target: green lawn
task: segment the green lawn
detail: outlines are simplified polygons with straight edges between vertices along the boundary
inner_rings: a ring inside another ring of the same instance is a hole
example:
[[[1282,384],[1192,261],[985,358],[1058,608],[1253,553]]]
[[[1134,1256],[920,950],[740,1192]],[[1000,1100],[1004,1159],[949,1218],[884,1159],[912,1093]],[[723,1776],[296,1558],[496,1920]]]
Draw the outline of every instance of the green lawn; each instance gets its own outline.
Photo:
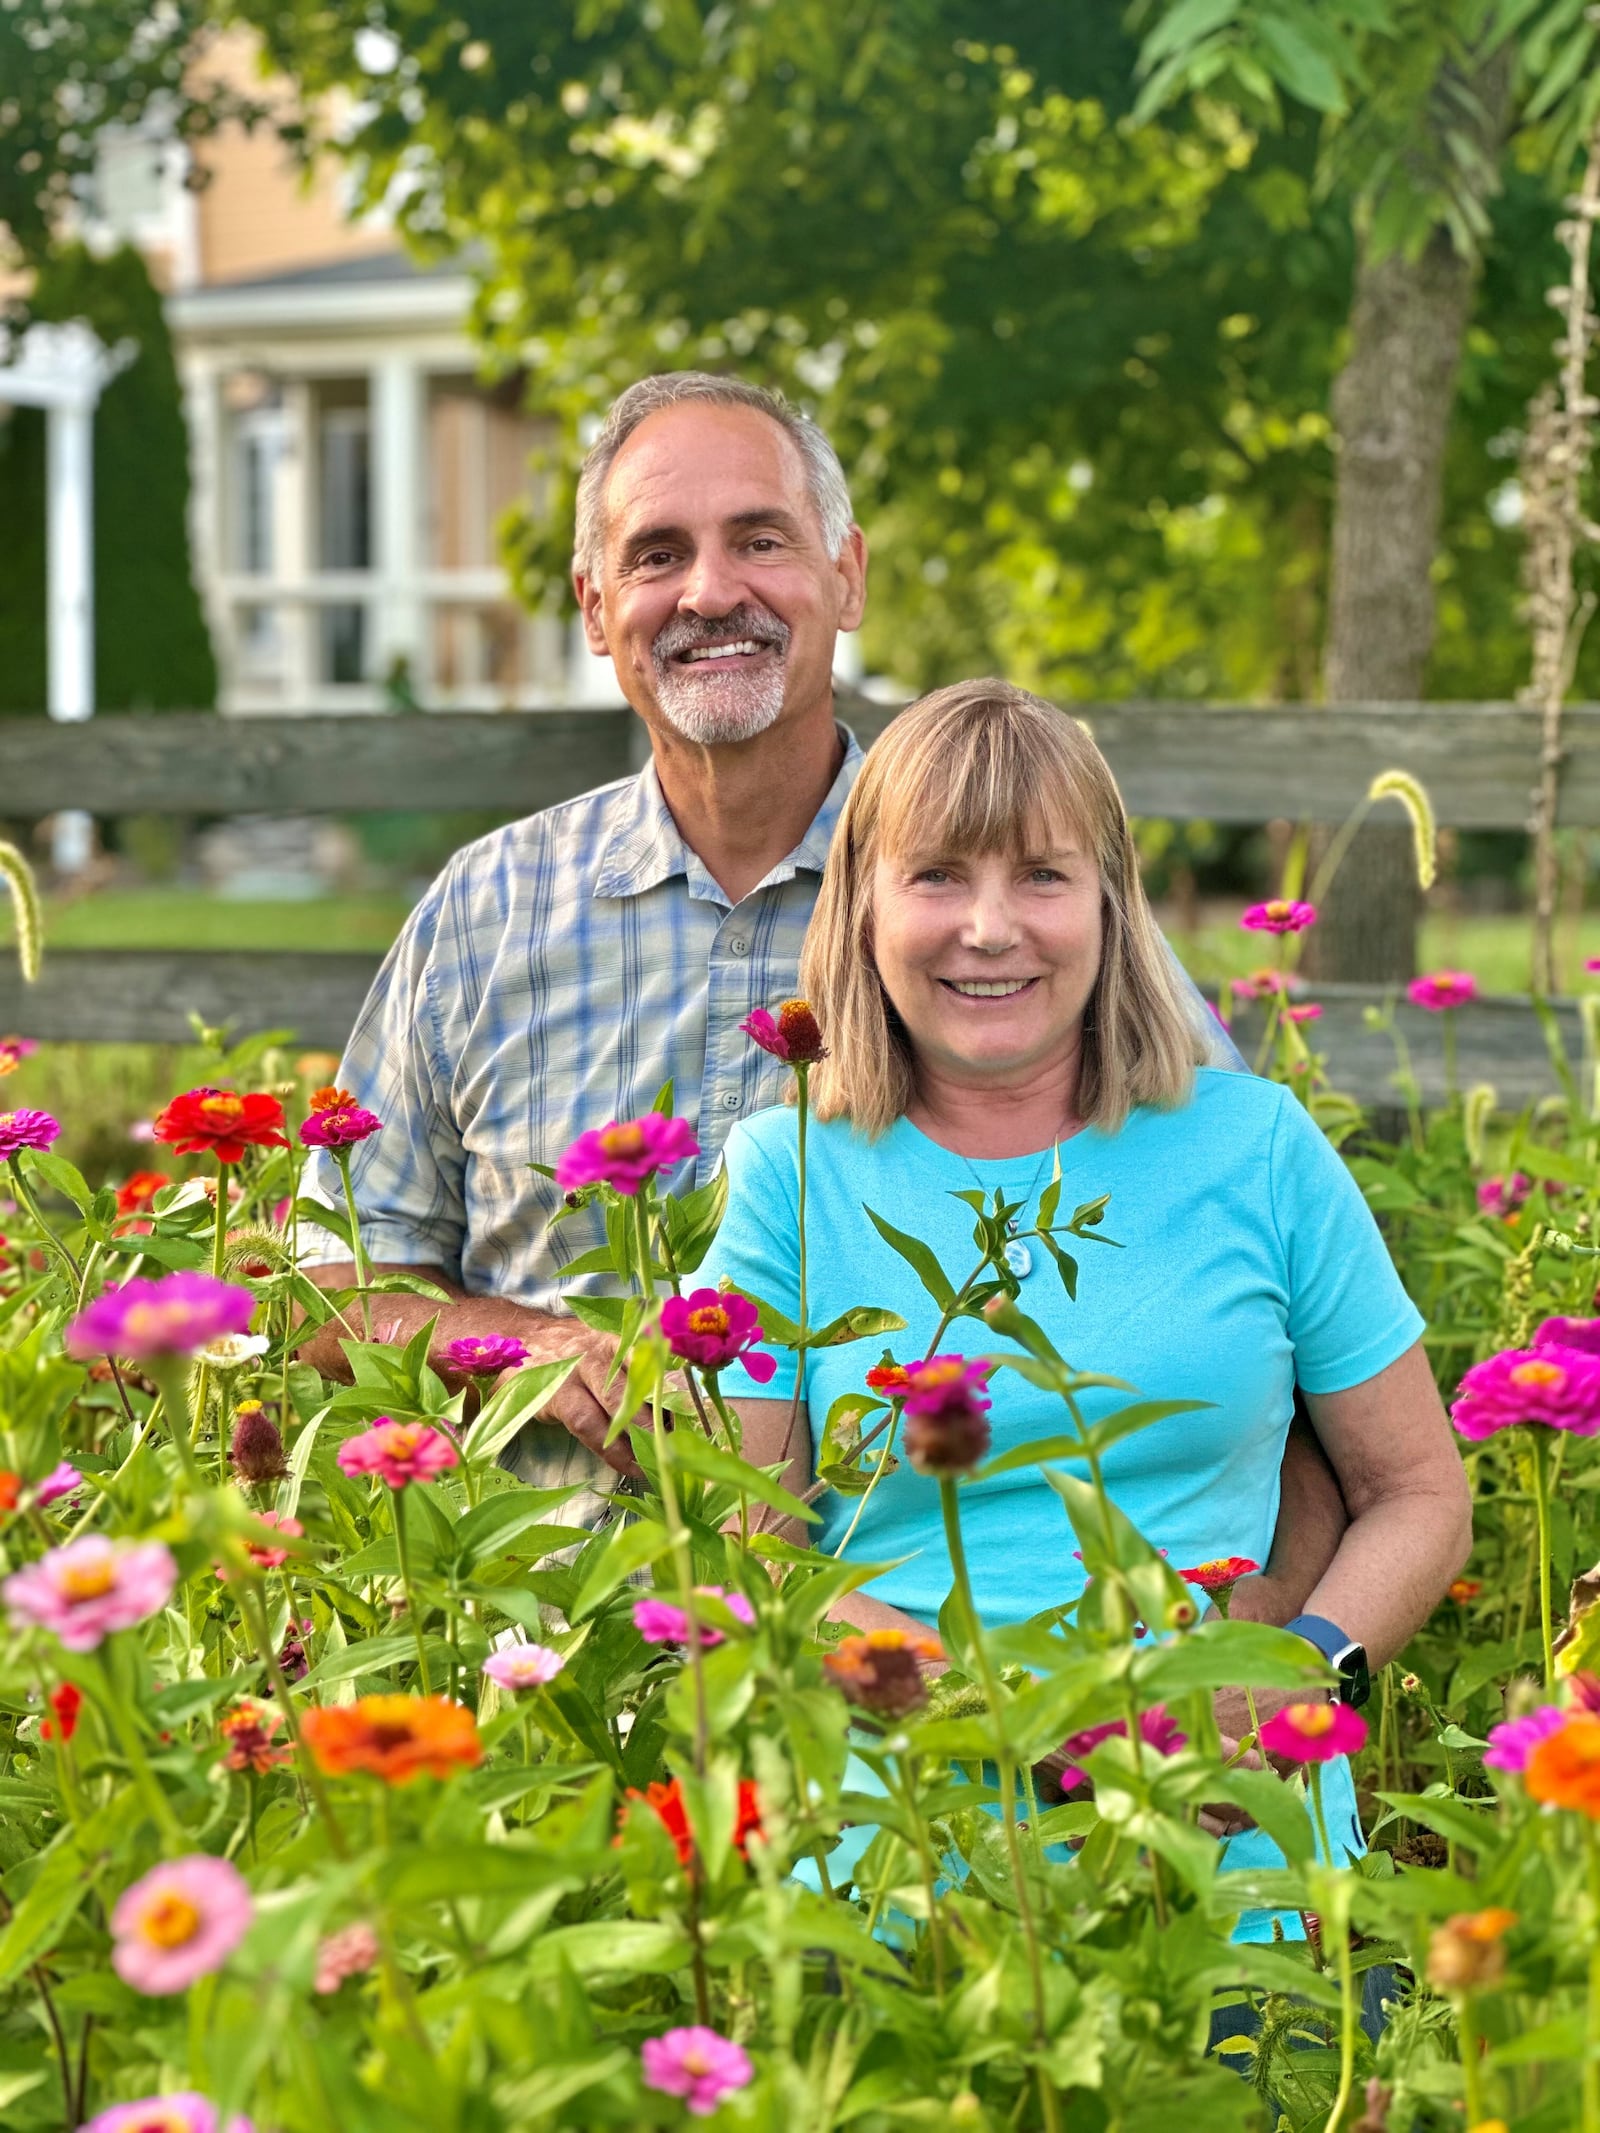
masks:
[[[380,954],[391,944],[411,905],[405,894],[383,892],[304,901],[232,901],[186,887],[111,890],[80,897],[46,900],[45,948],[248,949],[283,949],[316,952],[369,950]],[[0,938],[10,938],[9,913]]]

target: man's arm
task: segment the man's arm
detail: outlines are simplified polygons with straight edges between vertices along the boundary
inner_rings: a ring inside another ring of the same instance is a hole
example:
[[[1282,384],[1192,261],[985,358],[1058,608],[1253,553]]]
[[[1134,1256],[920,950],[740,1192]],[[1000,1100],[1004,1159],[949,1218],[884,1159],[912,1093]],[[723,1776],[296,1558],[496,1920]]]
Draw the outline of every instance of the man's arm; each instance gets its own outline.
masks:
[[[577,1367],[541,1410],[537,1420],[561,1426],[620,1473],[632,1475],[638,1471],[624,1438],[608,1447],[604,1440],[623,1391],[622,1373],[606,1383],[616,1343],[571,1317],[555,1316],[496,1297],[469,1294],[437,1264],[398,1264],[374,1264],[371,1274],[406,1273],[424,1278],[451,1296],[448,1304],[400,1290],[373,1299],[374,1320],[395,1340],[404,1342],[431,1319],[438,1318],[431,1361],[448,1382],[461,1382],[440,1363],[439,1351],[458,1338],[500,1335],[518,1338],[529,1350],[533,1365],[578,1356]],[[337,1320],[330,1320],[300,1345],[298,1354],[326,1377],[348,1384],[352,1374],[341,1344],[347,1333]],[[304,1269],[319,1289],[353,1288],[357,1277],[353,1263],[329,1263]]]
[[[1305,1610],[1307,1601],[1335,1557],[1350,1521],[1338,1479],[1313,1429],[1299,1392],[1281,1470],[1279,1514],[1269,1557],[1261,1573],[1239,1581],[1228,1606],[1231,1618],[1283,1625]]]

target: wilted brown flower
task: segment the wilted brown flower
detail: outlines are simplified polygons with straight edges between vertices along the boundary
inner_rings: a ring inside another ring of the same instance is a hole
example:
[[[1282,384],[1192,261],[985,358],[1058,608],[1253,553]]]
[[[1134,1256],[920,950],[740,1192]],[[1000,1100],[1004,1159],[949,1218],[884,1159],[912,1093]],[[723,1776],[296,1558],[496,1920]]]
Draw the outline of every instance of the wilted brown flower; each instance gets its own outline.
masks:
[[[1460,1992],[1492,1989],[1501,1983],[1505,1970],[1504,1934],[1517,1922],[1517,1914],[1504,1908],[1491,1907],[1471,1914],[1455,1914],[1431,1935],[1426,1967],[1428,1982],[1442,1992]]]
[[[237,1477],[246,1484],[260,1484],[284,1478],[288,1471],[281,1433],[259,1400],[239,1402],[236,1408],[229,1457]]]
[[[823,1656],[824,1671],[849,1701],[884,1718],[899,1719],[922,1707],[927,1701],[927,1684],[923,1664],[945,1658],[938,1640],[929,1634],[885,1628],[845,1637],[835,1649]]]

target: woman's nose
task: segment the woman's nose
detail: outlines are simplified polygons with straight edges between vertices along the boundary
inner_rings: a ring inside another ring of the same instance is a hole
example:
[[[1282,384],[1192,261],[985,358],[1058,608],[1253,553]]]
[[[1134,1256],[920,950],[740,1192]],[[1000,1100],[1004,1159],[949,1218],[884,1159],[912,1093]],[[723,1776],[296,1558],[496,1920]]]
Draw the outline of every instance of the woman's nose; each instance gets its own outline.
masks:
[[[978,953],[1002,953],[1014,944],[1018,936],[1018,928],[1009,897],[1000,892],[986,891],[974,895],[967,910],[963,932],[963,943]]]

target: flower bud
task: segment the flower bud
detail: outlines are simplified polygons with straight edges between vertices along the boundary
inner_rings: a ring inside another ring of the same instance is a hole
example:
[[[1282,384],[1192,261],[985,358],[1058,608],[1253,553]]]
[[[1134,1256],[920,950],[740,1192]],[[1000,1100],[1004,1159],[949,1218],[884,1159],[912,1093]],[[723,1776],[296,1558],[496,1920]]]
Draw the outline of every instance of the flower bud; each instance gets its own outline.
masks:
[[[282,1435],[259,1401],[245,1401],[237,1406],[229,1453],[231,1463],[239,1480],[247,1484],[261,1484],[283,1478],[288,1472]]]
[[[779,1032],[786,1046],[788,1063],[797,1065],[815,1063],[827,1055],[820,1028],[810,1004],[802,999],[791,999],[781,1004],[776,1017]]]

